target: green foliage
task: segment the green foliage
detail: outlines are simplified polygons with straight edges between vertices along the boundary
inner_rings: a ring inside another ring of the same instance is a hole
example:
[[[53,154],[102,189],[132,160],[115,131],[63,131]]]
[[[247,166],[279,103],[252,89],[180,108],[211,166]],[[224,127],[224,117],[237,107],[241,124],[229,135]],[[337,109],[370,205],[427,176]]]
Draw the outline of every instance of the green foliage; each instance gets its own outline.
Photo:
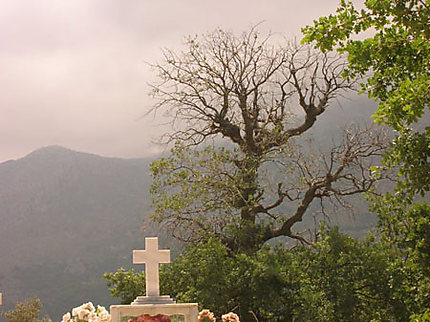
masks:
[[[255,253],[230,253],[224,244],[215,239],[190,247],[170,265],[163,265],[160,274],[161,292],[175,297],[178,302],[198,302],[202,308],[209,308],[218,316],[231,310],[237,312],[243,321],[254,321],[254,315],[261,321],[407,321],[412,314],[423,314],[425,310],[424,298],[419,306],[412,290],[412,282],[417,282],[424,275],[412,276],[418,270],[411,270],[399,260],[397,247],[391,247],[384,241],[376,241],[371,237],[361,242],[341,233],[336,229],[322,232],[322,239],[311,247],[298,247],[288,250],[282,247],[272,248],[265,246]],[[127,283],[138,279],[132,271],[126,273],[122,272],[114,282],[116,291],[115,296],[122,294],[129,299],[131,287]],[[119,292],[124,287],[128,288],[128,292]],[[120,280],[127,279],[126,283]]]
[[[418,133],[406,128],[402,134],[396,137],[392,143],[392,150],[385,154],[384,164],[385,166],[392,167],[402,164],[403,165],[399,170],[399,175],[406,179],[398,184],[398,191],[404,191],[409,193],[403,196],[410,202],[412,202],[415,192],[423,195],[430,190],[430,180],[429,176],[430,166],[430,127],[427,127],[424,133]]]
[[[391,151],[386,155],[386,165],[390,166],[401,165],[400,174],[405,181],[397,188],[412,195],[429,191],[430,185],[429,175],[430,171],[430,128],[420,129],[416,125],[430,105],[430,5],[428,0],[368,0],[364,2],[365,8],[361,10],[356,10],[351,2],[342,0],[335,14],[314,21],[314,25],[303,28],[305,42],[315,41],[317,46],[324,50],[336,48],[340,51],[348,53],[349,68],[344,75],[349,78],[367,75],[366,81],[362,84],[363,90],[380,103],[375,116],[377,122],[391,126],[398,134],[393,142]],[[359,40],[353,39],[353,35],[362,33],[370,28],[374,29],[374,36]]]
[[[39,322],[37,321],[46,322],[52,322],[50,319],[45,317],[41,320],[38,319],[41,311],[41,304],[40,299],[36,298],[32,298],[24,302],[17,303],[14,309],[5,313],[5,316],[8,322]]]
[[[102,276],[107,280],[108,280],[107,284],[112,296],[121,298],[121,304],[129,304],[138,296],[145,295],[145,272],[135,273],[133,268],[126,272],[124,268],[120,268],[117,272],[113,273],[106,273]]]
[[[423,314],[416,314],[412,315],[410,321],[413,322],[429,322],[430,320],[430,309],[426,310]]]
[[[161,275],[161,289],[167,293],[173,296],[180,302],[193,302],[198,301],[202,307],[209,308],[218,315],[232,310],[235,305],[234,299],[230,299],[232,286],[228,280],[230,272],[235,263],[229,260],[228,252],[225,247],[215,240],[210,240],[201,247],[195,247],[189,248],[187,252],[175,259],[174,263],[165,267]]]
[[[401,179],[394,194],[390,193],[378,198],[373,197],[373,210],[379,214],[379,229],[381,233],[381,244],[393,253],[388,268],[390,278],[389,283],[392,291],[391,300],[400,303],[394,307],[395,316],[407,320],[409,314],[414,322],[427,319],[430,300],[430,276],[429,272],[430,242],[429,237],[430,230],[429,207],[427,203],[417,204],[417,195],[424,196],[430,189],[430,126],[422,126],[426,111],[430,106],[430,5],[428,0],[368,0],[364,2],[364,9],[356,10],[351,2],[342,0],[335,14],[314,21],[314,25],[303,28],[305,42],[315,41],[316,45],[325,50],[335,49],[347,53],[350,65],[344,76],[348,78],[365,75],[365,81],[361,84],[364,91],[379,103],[375,116],[376,121],[390,126],[394,129],[396,134],[389,149],[385,154],[381,169],[373,169],[379,172],[385,168],[399,168],[398,174]],[[359,34],[372,28],[373,36],[360,40],[353,39],[353,34]],[[403,308],[399,306],[403,302]]]
[[[381,232],[381,237],[387,248],[389,247],[396,252],[396,256],[391,267],[391,284],[397,298],[401,298],[407,306],[410,313],[421,313],[429,308],[430,298],[430,205],[427,203],[408,205],[408,202],[398,197],[389,195],[384,198],[376,199],[373,207],[380,215],[379,229]]]
[[[363,242],[359,242],[348,236],[340,233],[335,229],[324,234],[321,242],[316,243],[313,248],[303,248],[295,257],[295,277],[299,286],[299,290],[296,294],[297,303],[295,317],[302,321],[316,320],[321,321],[387,321],[395,317],[392,313],[394,307],[402,304],[390,301],[391,291],[389,287],[389,274],[387,270],[389,266],[389,252],[370,238]]]
[[[231,151],[221,148],[206,147],[202,150],[194,150],[177,142],[172,151],[172,156],[168,158],[163,158],[150,164],[153,181],[151,191],[156,212],[152,219],[159,220],[167,213],[171,213],[173,217],[181,216],[184,210],[190,208],[190,216],[201,216],[202,224],[209,217],[216,219],[219,212],[226,213],[237,198],[238,187],[241,183],[240,174],[232,172],[233,155]],[[215,221],[210,224],[219,226]],[[201,208],[201,211],[196,211]]]
[[[151,164],[151,170],[153,182],[151,188],[155,212],[151,219],[161,222],[167,218],[169,223],[177,222],[182,224],[173,224],[173,234],[186,241],[197,242],[208,239],[215,235],[231,241],[237,245],[245,244],[260,247],[264,226],[250,221],[241,220],[238,215],[241,208],[251,209],[257,206],[257,201],[253,199],[253,194],[248,194],[248,200],[244,199],[243,190],[259,191],[257,179],[249,180],[250,177],[256,178],[259,164],[251,158],[240,159],[237,150],[231,150],[221,147],[208,146],[200,150],[185,146],[177,141],[170,157],[157,160]],[[238,162],[246,163],[244,170],[240,170],[234,165]]]
[[[383,233],[382,237],[388,242],[395,245],[407,255],[407,260],[413,261],[430,275],[430,204],[424,203],[412,205],[408,208],[391,196],[390,203],[388,207],[379,203],[375,203],[374,208],[380,212],[380,229]]]

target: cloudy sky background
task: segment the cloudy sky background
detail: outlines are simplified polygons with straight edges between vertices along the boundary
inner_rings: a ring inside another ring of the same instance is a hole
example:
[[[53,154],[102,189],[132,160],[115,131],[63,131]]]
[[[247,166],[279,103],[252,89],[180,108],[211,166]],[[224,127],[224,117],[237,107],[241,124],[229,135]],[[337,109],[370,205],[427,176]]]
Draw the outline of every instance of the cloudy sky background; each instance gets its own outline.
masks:
[[[151,117],[141,117],[152,106],[148,96],[149,89],[147,84],[155,76],[146,63],[161,61],[161,47],[180,48],[185,36],[203,33],[219,28],[239,33],[260,22],[264,21],[259,30],[300,37],[300,28],[320,16],[334,12],[339,0],[216,0],[125,0],[1,0],[0,5],[0,162],[21,157],[40,147],[51,145],[60,145],[71,149],[108,156],[129,158],[147,156],[160,150],[151,141],[163,131],[159,123]]]

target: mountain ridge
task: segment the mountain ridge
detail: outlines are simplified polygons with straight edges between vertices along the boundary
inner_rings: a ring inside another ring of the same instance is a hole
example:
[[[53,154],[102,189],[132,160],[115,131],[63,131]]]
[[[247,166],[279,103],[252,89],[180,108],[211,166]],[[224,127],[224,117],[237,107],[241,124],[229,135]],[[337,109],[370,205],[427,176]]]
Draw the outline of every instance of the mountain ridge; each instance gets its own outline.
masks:
[[[102,278],[103,272],[115,271],[122,266],[131,267],[131,249],[143,248],[144,236],[141,231],[142,223],[150,213],[149,187],[150,181],[149,165],[153,158],[126,159],[101,157],[94,154],[74,151],[60,146],[49,146],[38,149],[19,159],[0,163],[0,193],[0,290],[3,294],[3,311],[11,309],[15,303],[29,297],[35,296],[40,297],[45,311],[55,320],[59,320],[63,313],[87,300],[106,306],[120,301],[111,299],[107,288]],[[166,238],[161,238],[162,244],[167,242]]]

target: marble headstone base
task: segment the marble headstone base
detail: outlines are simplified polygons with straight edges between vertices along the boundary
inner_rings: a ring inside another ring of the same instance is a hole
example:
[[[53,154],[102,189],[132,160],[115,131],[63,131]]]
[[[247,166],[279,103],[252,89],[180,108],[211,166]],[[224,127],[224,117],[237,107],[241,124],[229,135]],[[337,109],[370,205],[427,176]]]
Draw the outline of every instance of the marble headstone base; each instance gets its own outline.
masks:
[[[133,305],[154,304],[173,304],[177,303],[169,296],[168,295],[164,296],[139,296],[130,304]]]

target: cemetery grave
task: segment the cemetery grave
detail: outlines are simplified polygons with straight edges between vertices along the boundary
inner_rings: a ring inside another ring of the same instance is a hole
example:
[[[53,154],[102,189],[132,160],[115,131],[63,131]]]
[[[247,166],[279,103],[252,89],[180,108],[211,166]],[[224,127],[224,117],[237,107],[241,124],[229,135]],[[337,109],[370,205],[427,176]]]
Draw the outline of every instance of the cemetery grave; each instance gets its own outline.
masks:
[[[159,291],[159,263],[170,263],[170,250],[158,250],[158,237],[145,238],[145,250],[133,250],[133,264],[145,264],[146,280],[146,296],[138,296],[131,305],[112,305],[110,308],[112,322],[127,322],[134,319],[138,322],[138,317],[146,314],[153,315],[161,314],[171,316],[172,321],[197,322],[198,312],[198,303],[176,303],[169,295],[160,296]]]

